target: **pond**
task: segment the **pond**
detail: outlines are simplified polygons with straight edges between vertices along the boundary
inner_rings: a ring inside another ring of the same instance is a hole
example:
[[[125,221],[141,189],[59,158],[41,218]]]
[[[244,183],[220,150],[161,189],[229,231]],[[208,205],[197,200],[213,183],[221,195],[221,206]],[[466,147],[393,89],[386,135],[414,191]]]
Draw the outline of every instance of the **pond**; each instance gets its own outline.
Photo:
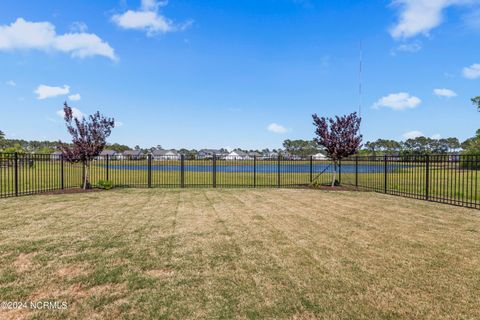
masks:
[[[241,173],[248,172],[252,173],[256,170],[257,173],[277,173],[279,168],[277,164],[271,163],[272,164],[243,165],[217,165],[216,168],[217,173]],[[310,164],[298,164],[291,163],[287,164],[280,164],[280,173],[310,173]],[[384,165],[364,164],[358,164],[358,173],[367,173],[384,172]],[[213,166],[211,165],[184,165],[184,172],[213,172]],[[109,165],[109,169],[118,170],[148,170],[148,165]],[[152,171],[181,171],[181,165],[152,165],[151,167]],[[313,173],[328,172],[333,172],[333,165],[329,164],[313,164],[312,169]],[[356,173],[356,166],[353,164],[343,164],[341,167],[341,173]],[[390,172],[396,170],[411,167],[406,165],[399,165],[387,165],[387,171]],[[104,164],[100,167],[106,167]]]

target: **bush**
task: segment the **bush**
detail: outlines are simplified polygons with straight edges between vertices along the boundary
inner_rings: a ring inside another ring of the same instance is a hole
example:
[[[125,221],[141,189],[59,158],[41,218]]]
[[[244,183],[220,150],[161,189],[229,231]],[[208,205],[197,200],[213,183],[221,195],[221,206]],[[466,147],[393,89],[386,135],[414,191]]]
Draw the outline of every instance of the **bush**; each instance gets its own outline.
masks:
[[[112,181],[106,180],[99,180],[97,184],[97,185],[99,189],[109,190],[113,188],[113,184]]]
[[[322,182],[318,179],[315,179],[310,185],[311,188],[331,187],[331,182]],[[340,181],[337,179],[336,178],[334,185],[335,186],[340,186]]]

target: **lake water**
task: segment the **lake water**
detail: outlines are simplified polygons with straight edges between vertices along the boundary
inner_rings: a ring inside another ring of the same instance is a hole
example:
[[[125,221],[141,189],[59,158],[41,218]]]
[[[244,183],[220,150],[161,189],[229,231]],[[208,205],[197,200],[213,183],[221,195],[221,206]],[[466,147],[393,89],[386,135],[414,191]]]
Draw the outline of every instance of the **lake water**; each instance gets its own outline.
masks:
[[[253,165],[217,165],[216,168],[217,173],[241,173],[245,172],[249,173],[253,173],[255,169]],[[280,164],[280,173],[310,173],[310,164]],[[358,164],[358,173],[366,173],[383,172],[385,166],[381,165],[366,165]],[[278,164],[257,164],[256,169],[256,173],[278,173]],[[185,172],[212,172],[213,168],[211,165],[185,165],[184,168]],[[148,170],[148,165],[109,165],[109,169],[118,170]],[[152,171],[180,171],[181,167],[178,165],[152,165]],[[313,173],[328,172],[333,172],[333,166],[328,164],[313,164]],[[341,168],[342,173],[355,173],[355,165],[351,164],[343,164]],[[410,166],[389,165],[386,170],[390,172],[396,169],[405,168]]]

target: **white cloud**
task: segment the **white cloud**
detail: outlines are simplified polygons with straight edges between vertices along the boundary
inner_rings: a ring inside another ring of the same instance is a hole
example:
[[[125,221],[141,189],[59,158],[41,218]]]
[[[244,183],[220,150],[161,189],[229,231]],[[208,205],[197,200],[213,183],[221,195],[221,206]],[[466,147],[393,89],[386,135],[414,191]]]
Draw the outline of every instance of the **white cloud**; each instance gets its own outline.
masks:
[[[431,136],[432,139],[436,139],[437,140],[441,139],[441,135],[439,134],[435,134]]]
[[[16,86],[16,82],[12,81],[14,80],[10,80],[5,83],[5,84],[9,86],[15,87]]]
[[[115,127],[118,127],[116,128],[121,127],[125,124],[123,122],[119,121],[115,121]]]
[[[404,92],[399,92],[401,93],[396,93],[383,97],[376,102],[373,107],[377,109],[383,107],[390,108],[396,110],[402,110],[417,107],[421,103],[421,99]]]
[[[16,21],[9,25],[0,25],[0,51],[27,50],[34,49],[48,52],[53,51],[57,51],[70,54],[72,57],[83,58],[94,56],[103,56],[113,60],[117,60],[114,50],[109,44],[94,34],[82,32],[75,32],[62,35],[56,35],[55,26],[48,22],[30,22],[18,17]]]
[[[421,131],[413,130],[414,131],[409,131],[404,133],[402,136],[405,139],[414,139],[418,137],[424,136],[424,135]]]
[[[58,97],[56,96],[66,95],[70,93],[70,87],[66,85],[62,87],[58,87],[45,85],[41,85],[36,88],[34,92],[37,96],[37,99],[41,100],[49,98]]]
[[[81,100],[81,96],[78,92],[77,94],[75,94],[68,96],[69,100],[73,101],[77,101]]]
[[[130,10],[122,14],[113,16],[112,19],[117,25],[125,29],[129,29],[146,30],[148,35],[153,35],[160,32],[165,33],[169,32],[173,30],[172,22],[165,17],[157,14],[156,12],[148,11],[134,11]]]
[[[72,107],[72,113],[74,118],[76,118],[80,120],[86,116],[78,109],[74,107]],[[63,119],[65,115],[63,109],[61,109],[57,111],[57,115],[61,118]]]
[[[480,64],[472,64],[472,65],[463,69],[463,76],[468,79],[476,79],[480,77]]]
[[[155,0],[142,0],[141,8],[137,11],[129,10],[123,13],[112,16],[112,21],[120,27],[124,29],[145,30],[149,36],[152,36],[159,33],[167,33],[188,28],[193,22],[189,21],[177,27],[170,19],[159,13],[159,8],[166,5],[167,1],[160,2]]]
[[[434,94],[440,97],[444,97],[449,98],[457,96],[457,94],[452,90],[444,88],[440,89],[434,89]]]
[[[271,124],[267,126],[267,130],[271,132],[279,134],[284,133],[288,131],[288,129],[283,126],[276,123],[271,123]]]
[[[71,23],[70,28],[71,32],[78,33],[83,33],[87,31],[88,29],[88,27],[84,22],[78,21]]]
[[[399,52],[414,53],[418,52],[422,49],[422,45],[420,43],[416,42],[414,43],[405,43],[397,46],[396,48],[392,49],[391,53],[392,55],[396,55]]]
[[[168,1],[162,1],[158,2],[157,0],[142,0],[141,2],[141,6],[142,10],[147,11],[153,11],[158,10],[159,7],[164,6],[168,4]]]
[[[398,23],[390,29],[391,36],[396,39],[407,38],[413,37],[420,34],[428,35],[431,30],[440,25],[443,21],[443,11],[450,6],[468,4],[472,2],[471,0],[393,0],[392,4],[401,7],[399,19]]]

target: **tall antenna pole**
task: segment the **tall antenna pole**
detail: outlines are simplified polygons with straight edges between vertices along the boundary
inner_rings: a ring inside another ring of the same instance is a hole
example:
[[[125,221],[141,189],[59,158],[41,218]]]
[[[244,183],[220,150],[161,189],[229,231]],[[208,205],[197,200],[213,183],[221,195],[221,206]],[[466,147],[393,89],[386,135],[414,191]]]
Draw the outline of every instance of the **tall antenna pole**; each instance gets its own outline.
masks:
[[[359,88],[359,107],[358,111],[359,113],[359,117],[363,116],[362,115],[362,106],[363,102],[362,98],[363,92],[363,67],[363,45],[361,40],[360,42],[360,46],[359,65],[359,76],[358,74],[359,85],[358,90]]]

